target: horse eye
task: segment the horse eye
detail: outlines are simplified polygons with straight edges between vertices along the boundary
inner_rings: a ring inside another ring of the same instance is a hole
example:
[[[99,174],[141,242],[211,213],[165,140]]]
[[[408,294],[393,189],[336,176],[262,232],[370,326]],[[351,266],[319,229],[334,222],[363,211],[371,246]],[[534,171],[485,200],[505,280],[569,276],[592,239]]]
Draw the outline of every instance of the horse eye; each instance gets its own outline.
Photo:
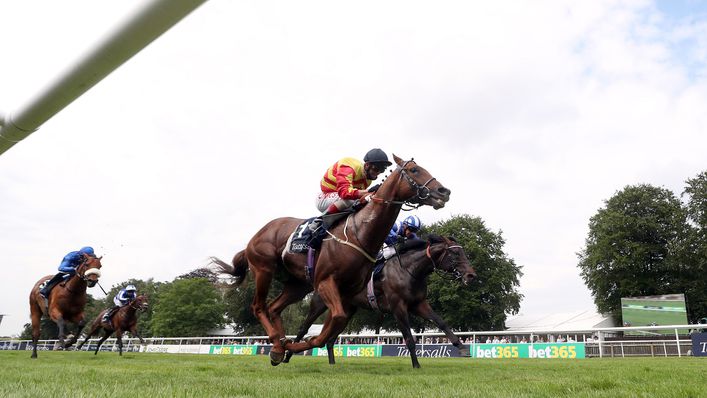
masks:
[[[419,171],[417,167],[413,167],[409,170],[413,173],[417,173]]]

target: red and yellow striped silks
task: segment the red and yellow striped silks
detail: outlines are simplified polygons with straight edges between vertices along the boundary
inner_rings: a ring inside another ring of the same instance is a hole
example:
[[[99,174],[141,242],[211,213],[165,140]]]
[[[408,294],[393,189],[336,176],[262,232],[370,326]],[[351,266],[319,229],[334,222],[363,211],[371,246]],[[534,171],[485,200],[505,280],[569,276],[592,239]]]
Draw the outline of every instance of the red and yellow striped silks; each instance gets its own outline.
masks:
[[[352,199],[357,199],[361,197],[363,192],[359,192],[359,190],[366,190],[372,181],[367,179],[365,174],[363,162],[354,158],[347,157],[338,161],[327,170],[320,184],[321,189],[323,193],[337,192],[340,198],[349,200]]]

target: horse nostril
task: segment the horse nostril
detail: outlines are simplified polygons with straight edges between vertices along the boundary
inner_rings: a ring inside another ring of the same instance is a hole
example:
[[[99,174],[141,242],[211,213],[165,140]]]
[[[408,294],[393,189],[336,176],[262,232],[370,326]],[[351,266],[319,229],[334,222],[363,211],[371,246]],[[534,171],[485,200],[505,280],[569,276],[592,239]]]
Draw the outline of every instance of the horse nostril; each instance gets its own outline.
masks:
[[[437,189],[437,192],[441,194],[441,195],[448,196],[451,194],[451,190],[444,187],[441,187]]]

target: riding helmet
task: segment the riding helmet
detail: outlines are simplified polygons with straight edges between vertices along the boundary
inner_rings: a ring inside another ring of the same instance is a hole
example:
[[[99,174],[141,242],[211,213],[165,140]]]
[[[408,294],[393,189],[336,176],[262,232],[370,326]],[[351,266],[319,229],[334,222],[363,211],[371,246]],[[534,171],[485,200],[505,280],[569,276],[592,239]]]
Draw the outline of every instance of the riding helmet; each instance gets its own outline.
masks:
[[[383,164],[387,167],[392,165],[387,156],[385,152],[379,148],[374,148],[367,152],[363,159],[365,163]]]
[[[127,285],[125,289],[127,291],[135,291],[137,290],[135,286],[131,284],[129,285]]]
[[[403,222],[403,224],[409,228],[414,232],[418,231],[420,230],[422,226],[421,221],[418,216],[414,215],[409,215]]]
[[[86,255],[95,256],[94,250],[92,247],[88,246],[87,247],[83,247],[78,251]]]

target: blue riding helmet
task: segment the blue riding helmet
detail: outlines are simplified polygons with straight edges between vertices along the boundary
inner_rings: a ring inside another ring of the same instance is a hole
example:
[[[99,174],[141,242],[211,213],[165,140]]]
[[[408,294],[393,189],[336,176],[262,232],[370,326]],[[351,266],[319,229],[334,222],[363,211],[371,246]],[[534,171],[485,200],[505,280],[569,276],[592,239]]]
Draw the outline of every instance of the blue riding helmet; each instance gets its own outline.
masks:
[[[420,230],[422,226],[421,222],[418,216],[414,215],[409,215],[402,223],[414,232],[416,232]]]
[[[92,247],[88,246],[87,247],[83,247],[78,251],[80,252],[91,256],[95,256],[94,250]]]
[[[137,290],[135,286],[131,284],[131,285],[126,286],[125,290],[128,291],[135,291]]]

